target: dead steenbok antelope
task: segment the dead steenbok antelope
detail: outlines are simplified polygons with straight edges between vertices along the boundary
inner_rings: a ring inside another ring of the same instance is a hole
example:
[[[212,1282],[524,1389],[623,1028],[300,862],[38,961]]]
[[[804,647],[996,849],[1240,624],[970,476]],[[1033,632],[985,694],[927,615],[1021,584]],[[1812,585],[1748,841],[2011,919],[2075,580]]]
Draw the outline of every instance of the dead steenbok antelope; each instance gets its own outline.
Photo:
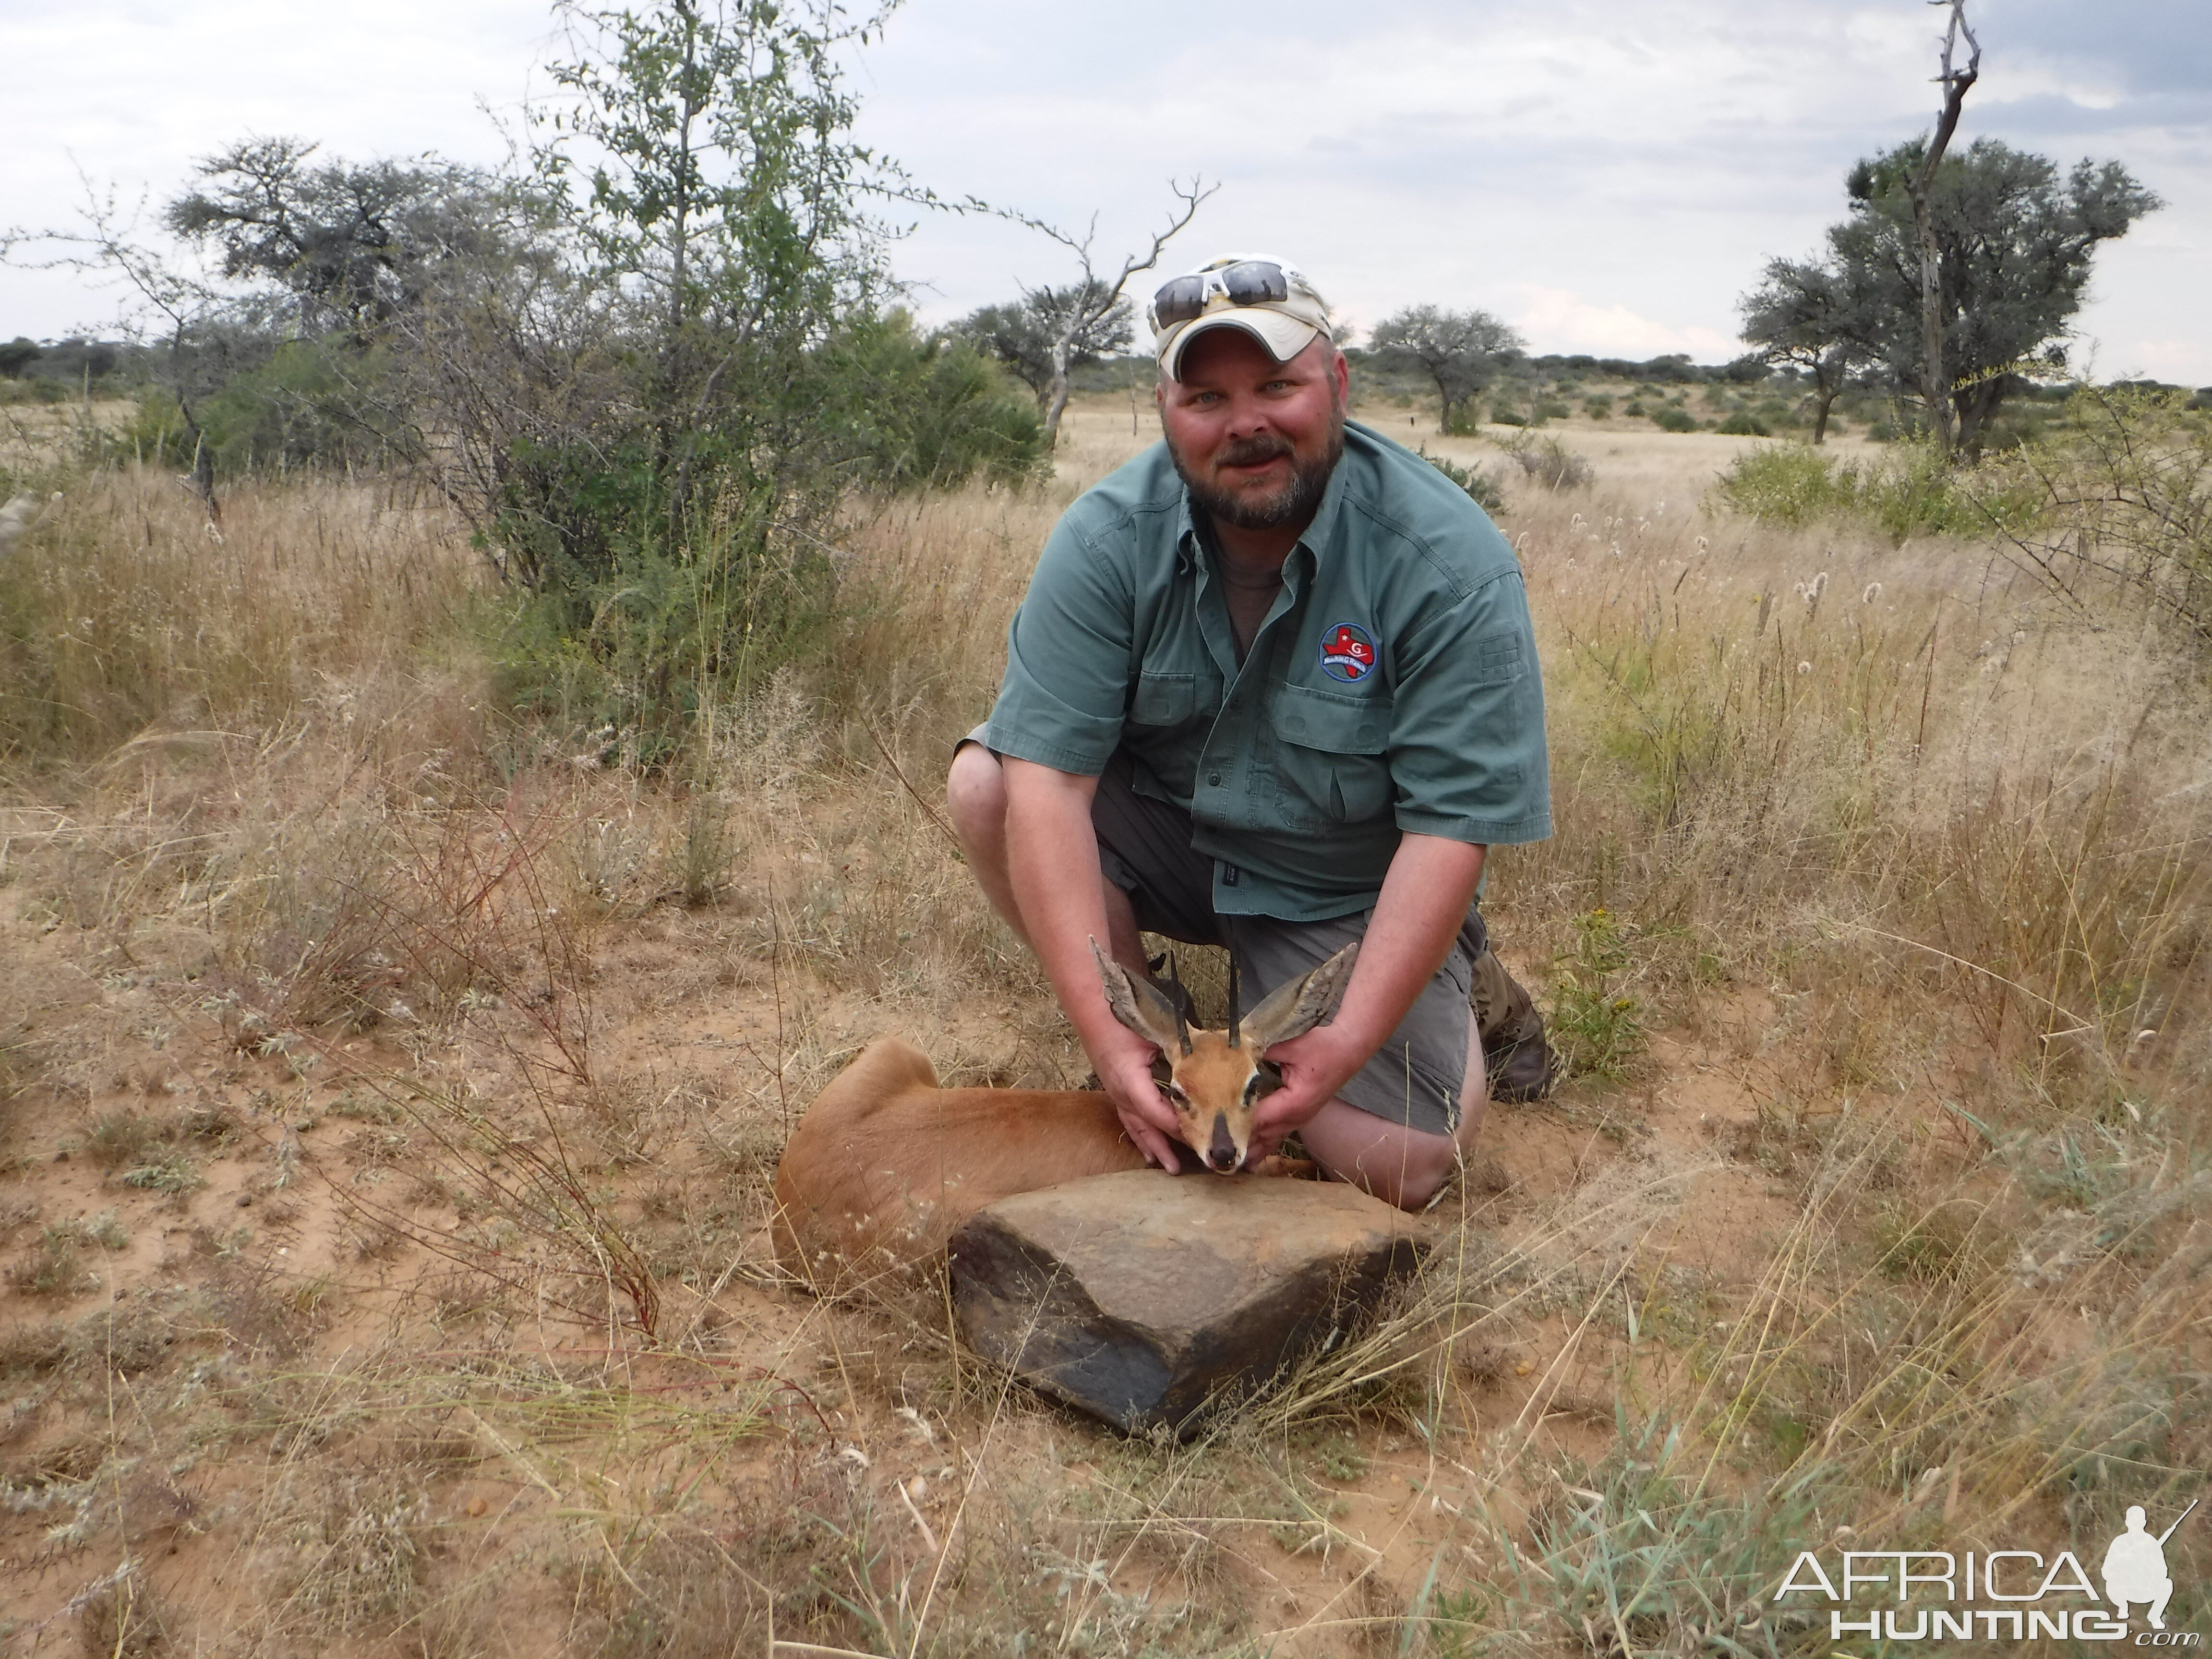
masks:
[[[1102,1091],[939,1087],[929,1060],[909,1042],[884,1036],[853,1060],[810,1106],[788,1142],[776,1175],[774,1234],[777,1258],[788,1271],[823,1286],[848,1273],[917,1260],[941,1248],[969,1215],[1000,1199],[1085,1176],[1143,1168],[1146,1158],[1125,1136],[1114,1105]],[[1100,952],[1092,944],[1109,1007],[1126,1025],[1159,1046],[1167,1073],[1159,1085],[1178,1116],[1178,1133],[1208,1170],[1231,1176],[1246,1169],[1255,1106],[1273,1080],[1264,1052],[1329,1019],[1340,1001],[1358,949],[1355,943],[1273,992],[1248,1015],[1239,1015],[1233,975],[1227,1030],[1194,1029],[1167,995]]]

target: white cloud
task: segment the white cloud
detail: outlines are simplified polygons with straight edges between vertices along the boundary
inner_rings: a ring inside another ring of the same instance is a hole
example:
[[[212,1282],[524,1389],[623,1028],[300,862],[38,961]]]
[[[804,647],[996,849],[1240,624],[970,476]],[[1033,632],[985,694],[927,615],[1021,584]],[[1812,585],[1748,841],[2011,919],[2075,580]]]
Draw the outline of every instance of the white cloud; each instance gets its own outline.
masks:
[[[1706,328],[1670,326],[1638,313],[1624,304],[1599,305],[1565,289],[1536,288],[1522,289],[1527,298],[1507,313],[1507,318],[1540,350],[1642,359],[1684,352],[1704,362],[1736,356],[1743,348],[1733,335]]]
[[[1169,179],[1200,172],[1225,185],[1172,258],[1237,246],[1279,248],[1309,266],[1340,307],[1365,325],[1407,302],[1477,305],[1519,319],[1540,349],[1686,349],[1704,359],[1734,354],[1735,301],[1770,255],[1807,252],[1843,208],[1842,177],[1852,161],[1923,129],[1932,105],[1932,11],[1918,0],[1403,0],[1352,16],[1324,0],[1276,0],[1267,31],[1182,0],[1120,0],[1111,17],[1024,0],[909,0],[855,68],[866,137],[940,191],[979,194],[1079,228],[1098,212],[1100,248],[1127,249],[1160,219]],[[351,155],[435,149],[485,162],[504,152],[477,100],[512,109],[552,33],[542,0],[383,0],[373,9],[305,10],[272,0],[81,0],[68,8],[0,0],[0,60],[10,63],[11,153],[0,223],[54,222],[76,194],[70,152],[95,176],[173,191],[191,158],[247,132],[307,134]],[[2212,137],[2203,119],[2138,97],[2135,88],[2173,53],[2132,39],[2128,7],[2083,17],[2069,0],[1988,0],[1984,71],[1966,125],[2071,158],[2084,152],[2124,156],[2172,205],[2101,259],[2084,329],[2165,355],[2140,366],[2172,379],[2203,373],[2200,295],[2212,291]],[[931,218],[895,254],[924,314],[943,317],[1071,273],[1051,244],[1001,222]],[[64,279],[0,271],[0,333],[52,334],[106,305]]]

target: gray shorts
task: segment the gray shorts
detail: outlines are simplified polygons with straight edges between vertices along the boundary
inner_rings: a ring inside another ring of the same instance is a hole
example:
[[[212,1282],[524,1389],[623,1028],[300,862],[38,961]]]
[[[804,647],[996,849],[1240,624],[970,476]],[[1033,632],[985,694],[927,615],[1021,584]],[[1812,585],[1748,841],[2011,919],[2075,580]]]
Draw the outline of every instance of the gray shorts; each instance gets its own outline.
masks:
[[[1194,828],[1189,815],[1171,803],[1134,793],[1127,751],[1117,750],[1100,776],[1091,812],[1105,879],[1128,896],[1139,928],[1180,942],[1221,946],[1233,952],[1250,1007],[1274,987],[1311,969],[1364,933],[1372,910],[1317,921],[1293,921],[1258,915],[1222,916],[1212,908],[1213,860],[1193,849]],[[1470,1012],[1474,964],[1487,949],[1484,921],[1471,907],[1443,964],[1388,1042],[1340,1091],[1339,1097],[1363,1111],[1425,1133],[1449,1134],[1459,1127],[1462,1079],[1482,1077],[1479,1056],[1470,1055]],[[984,727],[979,726],[961,741],[984,744]]]

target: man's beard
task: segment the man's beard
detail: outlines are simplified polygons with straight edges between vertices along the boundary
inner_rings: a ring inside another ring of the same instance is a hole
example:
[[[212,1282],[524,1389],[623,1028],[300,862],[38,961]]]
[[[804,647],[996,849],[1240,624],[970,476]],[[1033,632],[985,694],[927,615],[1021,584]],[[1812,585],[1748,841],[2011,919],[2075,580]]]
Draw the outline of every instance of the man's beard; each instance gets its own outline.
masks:
[[[1274,434],[1224,445],[1212,459],[1215,465],[1252,465],[1284,455],[1292,459],[1293,472],[1279,489],[1268,495],[1237,494],[1214,489],[1195,477],[1170,439],[1170,455],[1194,504],[1217,521],[1243,530],[1264,530],[1309,520],[1320,504],[1345,446],[1341,416],[1332,422],[1328,443],[1322,454],[1300,462],[1289,441]]]

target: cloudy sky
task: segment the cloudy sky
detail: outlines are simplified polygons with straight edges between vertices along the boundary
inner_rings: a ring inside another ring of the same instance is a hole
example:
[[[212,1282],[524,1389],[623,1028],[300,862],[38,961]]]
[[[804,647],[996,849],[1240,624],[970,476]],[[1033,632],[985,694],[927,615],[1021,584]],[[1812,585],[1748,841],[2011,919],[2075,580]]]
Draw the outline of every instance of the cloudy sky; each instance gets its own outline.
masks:
[[[1918,0],[1395,0],[1365,7],[1287,0],[1254,9],[1149,0],[1081,7],[1028,0],[908,0],[854,68],[866,137],[944,194],[973,194],[1077,228],[1096,217],[1101,253],[1126,251],[1164,217],[1170,179],[1199,174],[1222,187],[1170,258],[1229,249],[1279,252],[1308,268],[1340,309],[1362,325],[1414,301],[1489,308],[1520,325],[1537,349],[1641,356],[1678,349],[1710,362],[1735,353],[1734,302],[1770,254],[1808,252],[1840,211],[1849,164],[1927,125],[1938,10]],[[246,133],[312,136],[343,156],[433,151],[489,164],[556,40],[544,0],[394,0],[327,9],[260,0],[0,0],[9,151],[0,180],[0,226],[65,222],[88,177],[158,201],[185,180],[191,158]],[[2212,35],[2203,0],[1974,0],[1986,56],[1963,130],[2071,160],[2119,157],[2169,204],[2101,256],[2080,347],[2100,372],[2212,384]],[[1071,273],[1065,253],[1018,227],[967,218],[921,223],[895,258],[924,315],[945,316]],[[70,276],[0,269],[0,335],[56,336],[112,315],[112,301]]]

